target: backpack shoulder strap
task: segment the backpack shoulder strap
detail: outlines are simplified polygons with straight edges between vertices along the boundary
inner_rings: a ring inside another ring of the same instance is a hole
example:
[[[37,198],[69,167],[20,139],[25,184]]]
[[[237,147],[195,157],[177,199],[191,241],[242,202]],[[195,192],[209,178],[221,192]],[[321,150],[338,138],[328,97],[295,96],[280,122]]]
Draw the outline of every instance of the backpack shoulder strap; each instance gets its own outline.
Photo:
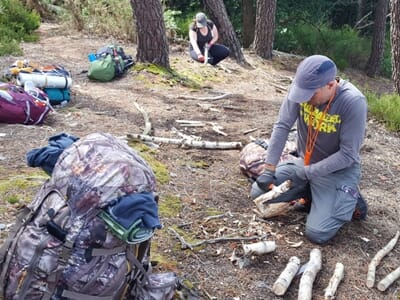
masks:
[[[46,198],[50,193],[55,191],[48,186],[48,182],[47,181],[38,193],[38,194],[35,198],[39,200],[35,206],[31,207],[25,206],[20,212],[17,217],[16,221],[11,230],[6,240],[0,249],[0,264],[1,268],[0,279],[0,297],[4,297],[4,291],[6,276],[8,270],[8,266],[15,250],[16,245],[19,238],[23,231],[22,229],[30,222],[36,213],[40,208]]]

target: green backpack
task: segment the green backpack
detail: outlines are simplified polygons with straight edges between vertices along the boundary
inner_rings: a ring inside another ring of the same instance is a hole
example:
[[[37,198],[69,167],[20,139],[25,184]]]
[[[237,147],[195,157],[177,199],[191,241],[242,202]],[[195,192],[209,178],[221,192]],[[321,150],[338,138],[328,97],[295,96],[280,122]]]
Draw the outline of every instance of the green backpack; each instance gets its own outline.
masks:
[[[90,62],[90,66],[88,72],[88,77],[91,79],[104,82],[110,81],[116,77],[120,77],[124,74],[126,70],[134,64],[133,60],[131,56],[125,54],[123,50],[120,46],[109,45],[98,50],[95,56],[97,58]]]
[[[110,55],[105,55],[107,56],[103,57],[97,59],[90,63],[90,67],[88,73],[88,77],[91,79],[105,82],[110,81],[115,77],[115,63],[114,58]]]

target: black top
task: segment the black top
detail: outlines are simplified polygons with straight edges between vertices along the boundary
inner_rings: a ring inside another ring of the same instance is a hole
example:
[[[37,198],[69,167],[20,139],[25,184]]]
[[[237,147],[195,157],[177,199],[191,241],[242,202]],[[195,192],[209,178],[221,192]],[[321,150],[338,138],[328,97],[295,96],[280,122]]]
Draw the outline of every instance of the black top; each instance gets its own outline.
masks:
[[[200,49],[203,49],[206,43],[209,43],[212,39],[212,30],[214,26],[214,23],[211,21],[207,21],[208,32],[206,36],[201,33],[199,28],[197,28],[195,24],[193,24],[190,26],[190,30],[195,31],[197,35],[197,43]],[[190,50],[193,50],[193,48],[191,44],[190,45]]]

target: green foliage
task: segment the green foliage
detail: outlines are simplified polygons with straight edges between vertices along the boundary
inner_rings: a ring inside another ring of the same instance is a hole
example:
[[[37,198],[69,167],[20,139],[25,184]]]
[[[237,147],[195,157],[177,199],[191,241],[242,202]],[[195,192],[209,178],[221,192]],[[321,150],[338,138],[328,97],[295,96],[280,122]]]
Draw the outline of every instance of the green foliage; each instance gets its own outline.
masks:
[[[385,124],[386,128],[392,131],[399,132],[400,130],[400,95],[396,94],[387,94],[380,96],[370,92],[366,92],[369,110],[372,115],[377,118],[377,120],[381,121]]]
[[[177,19],[176,17],[177,31],[177,35],[184,39],[187,39],[188,41],[188,34],[190,25],[192,24],[195,13],[191,13],[188,15],[180,15]]]
[[[176,35],[179,28],[176,22],[176,16],[177,16],[181,15],[181,11],[172,10],[166,9],[163,14],[164,20],[165,25],[167,32],[172,32]]]
[[[333,59],[339,68],[354,67],[359,68],[365,66],[368,59],[370,48],[370,41],[366,38],[359,36],[357,32],[348,26],[344,26],[340,29],[331,29],[327,24],[313,25],[309,23],[302,22],[291,28],[282,28],[277,30],[275,38],[275,48],[281,51],[295,53],[303,55],[310,55],[318,53],[326,55]]]
[[[40,27],[40,18],[38,14],[27,10],[19,0],[2,0],[0,6],[0,55],[12,54],[19,55],[23,52],[19,47],[19,42],[24,41],[38,41],[38,36],[32,32]]]
[[[381,67],[381,73],[384,77],[391,78],[392,74],[392,65],[391,52],[391,48],[390,35],[386,35],[385,45],[384,49],[384,53],[382,62]]]
[[[129,0],[110,0],[106,1],[98,0],[88,0],[81,8],[81,17],[84,23],[84,29],[96,34],[103,35],[109,35],[115,38],[120,38],[135,41],[136,35],[132,20],[132,10]]]

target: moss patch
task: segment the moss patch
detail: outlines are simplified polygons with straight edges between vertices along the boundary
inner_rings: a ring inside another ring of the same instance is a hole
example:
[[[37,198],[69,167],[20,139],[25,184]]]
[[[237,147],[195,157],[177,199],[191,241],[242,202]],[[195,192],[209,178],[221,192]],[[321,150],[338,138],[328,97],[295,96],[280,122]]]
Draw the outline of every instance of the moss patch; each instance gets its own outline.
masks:
[[[133,68],[135,71],[140,72],[145,71],[152,74],[159,76],[159,83],[165,84],[169,86],[173,86],[179,84],[189,88],[196,89],[200,89],[201,85],[197,81],[177,72],[176,70],[164,68],[155,64],[149,64],[137,63]]]
[[[170,258],[163,255],[161,251],[163,251],[161,249],[166,247],[160,247],[158,242],[164,240],[162,239],[153,238],[151,244],[151,260],[156,263],[156,265],[164,269],[169,270],[174,270],[178,267],[178,262],[170,259]],[[165,230],[159,230],[161,231],[157,231],[157,234],[165,235]]]
[[[142,143],[135,141],[130,140],[128,144],[131,147],[135,150],[140,153],[141,157],[149,164],[153,171],[156,177],[157,183],[161,184],[165,184],[169,182],[170,178],[167,166],[159,161],[154,157],[157,151],[153,149]]]
[[[43,172],[39,174],[33,173],[29,175],[19,176],[15,176],[4,180],[0,180],[0,199],[11,204],[16,204],[20,202],[30,202],[38,189],[48,177],[43,175],[42,176]]]
[[[202,160],[198,161],[189,161],[189,166],[193,168],[207,169],[210,165],[206,162]]]
[[[160,216],[168,218],[171,217],[175,217],[179,214],[182,209],[182,203],[179,197],[171,195],[165,195],[161,197],[160,196],[159,205],[159,212]]]

